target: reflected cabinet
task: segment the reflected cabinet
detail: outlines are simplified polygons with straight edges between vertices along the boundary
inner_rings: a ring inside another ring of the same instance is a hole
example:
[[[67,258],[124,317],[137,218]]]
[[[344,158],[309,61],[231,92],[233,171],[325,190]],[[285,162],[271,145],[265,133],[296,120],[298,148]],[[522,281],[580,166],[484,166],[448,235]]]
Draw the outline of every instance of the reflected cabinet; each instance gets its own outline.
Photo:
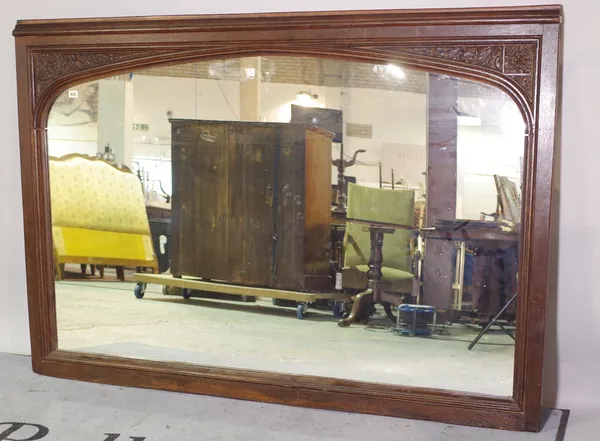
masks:
[[[175,276],[187,275],[251,286],[263,286],[296,290],[327,290],[329,286],[329,246],[331,232],[330,195],[326,190],[331,184],[331,142],[333,134],[298,124],[286,124],[216,121],[173,120],[172,125],[172,156],[174,232],[172,271]]]
[[[15,28],[24,219],[33,370],[39,374],[79,380],[520,431],[538,431],[542,426],[543,381],[543,362],[547,304],[554,286],[553,190],[559,116],[562,9],[556,5],[518,8],[404,10],[19,21]]]

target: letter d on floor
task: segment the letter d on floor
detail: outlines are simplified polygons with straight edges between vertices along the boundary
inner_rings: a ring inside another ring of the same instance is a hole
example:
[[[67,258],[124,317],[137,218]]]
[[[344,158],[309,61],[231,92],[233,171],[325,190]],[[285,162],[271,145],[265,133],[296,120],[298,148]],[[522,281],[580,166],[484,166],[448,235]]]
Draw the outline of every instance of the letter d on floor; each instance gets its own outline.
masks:
[[[34,424],[11,422],[0,422],[0,441],[6,440],[7,441],[32,441],[39,440],[47,436],[49,432],[48,428],[42,425]],[[4,429],[6,425],[8,428]]]

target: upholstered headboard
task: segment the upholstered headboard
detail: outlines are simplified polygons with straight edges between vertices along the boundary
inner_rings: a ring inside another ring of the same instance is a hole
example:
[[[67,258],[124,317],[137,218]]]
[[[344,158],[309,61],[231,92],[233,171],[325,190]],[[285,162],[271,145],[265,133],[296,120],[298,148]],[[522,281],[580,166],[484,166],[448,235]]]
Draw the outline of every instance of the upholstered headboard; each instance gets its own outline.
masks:
[[[120,169],[102,160],[80,155],[68,155],[60,158],[50,158],[50,184],[53,238],[55,251],[59,263],[91,263],[111,265],[126,265],[154,267],[156,263],[141,184],[138,178],[127,169]]]

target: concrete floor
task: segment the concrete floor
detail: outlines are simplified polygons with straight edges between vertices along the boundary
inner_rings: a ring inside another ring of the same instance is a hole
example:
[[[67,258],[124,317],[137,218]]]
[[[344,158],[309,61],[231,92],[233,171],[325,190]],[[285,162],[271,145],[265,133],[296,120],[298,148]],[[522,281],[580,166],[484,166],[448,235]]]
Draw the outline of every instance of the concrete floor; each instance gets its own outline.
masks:
[[[447,389],[505,396],[512,394],[514,344],[509,337],[500,333],[487,334],[471,352],[467,350],[468,344],[478,332],[477,328],[454,325],[446,329],[449,334],[430,338],[414,338],[397,336],[388,328],[392,323],[383,316],[374,317],[370,324],[339,328],[331,312],[310,310],[305,320],[297,320],[294,309],[276,307],[267,299],[252,303],[194,298],[187,300],[177,297],[163,295],[159,285],[148,285],[144,299],[138,301],[133,294],[134,282],[73,281],[56,283],[57,308],[60,349],[157,360],[164,360],[351,379],[366,381]]]
[[[562,441],[569,413],[556,410],[548,411],[546,423],[541,433],[524,433],[456,426],[441,423],[311,409],[188,394],[120,387],[58,379],[36,375],[31,370],[30,358],[0,354],[0,403],[7,404],[0,407],[0,438],[7,440],[79,441],[124,440],[153,441],[166,440],[189,441],[363,441],[369,439],[382,441]],[[40,436],[40,428],[32,427],[32,423],[43,426],[49,430],[48,436]],[[597,436],[584,438],[597,441]],[[572,440],[583,441],[572,436]]]

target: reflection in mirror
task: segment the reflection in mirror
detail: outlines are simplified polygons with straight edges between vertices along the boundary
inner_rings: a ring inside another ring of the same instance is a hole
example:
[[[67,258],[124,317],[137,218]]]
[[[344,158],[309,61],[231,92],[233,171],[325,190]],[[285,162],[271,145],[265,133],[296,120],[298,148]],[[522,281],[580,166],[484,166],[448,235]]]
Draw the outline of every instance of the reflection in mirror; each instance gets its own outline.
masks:
[[[520,111],[505,93],[486,85],[389,64],[378,65],[314,58],[272,56],[208,61],[158,67],[70,87],[54,102],[47,125],[60,349],[130,357],[466,391],[507,396],[512,394],[522,171],[526,130]]]

